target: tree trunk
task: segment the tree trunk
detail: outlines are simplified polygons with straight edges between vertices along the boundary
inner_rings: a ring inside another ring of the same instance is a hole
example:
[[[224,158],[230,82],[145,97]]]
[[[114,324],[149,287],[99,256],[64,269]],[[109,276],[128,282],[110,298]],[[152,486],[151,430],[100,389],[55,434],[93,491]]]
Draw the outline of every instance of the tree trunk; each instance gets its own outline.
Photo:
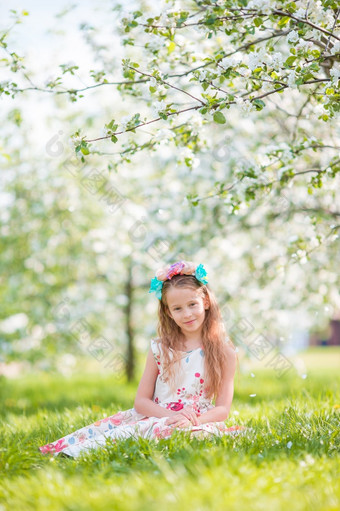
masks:
[[[127,298],[127,302],[125,310],[126,322],[126,331],[128,344],[127,345],[127,350],[126,371],[127,379],[130,383],[134,379],[135,373],[135,360],[134,339],[134,335],[132,317],[133,295],[132,270],[132,262],[133,261],[129,260],[128,267],[128,271],[126,284],[125,289],[125,294]]]

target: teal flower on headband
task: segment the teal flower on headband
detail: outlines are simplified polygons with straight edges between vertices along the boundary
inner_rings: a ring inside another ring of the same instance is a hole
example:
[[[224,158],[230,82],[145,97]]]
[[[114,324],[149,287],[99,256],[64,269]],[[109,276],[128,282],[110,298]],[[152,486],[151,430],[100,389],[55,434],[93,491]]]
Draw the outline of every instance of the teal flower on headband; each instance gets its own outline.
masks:
[[[197,279],[198,280],[204,284],[207,284],[208,282],[207,278],[206,277],[207,273],[203,265],[201,264],[199,264],[195,271],[195,276]]]
[[[208,283],[207,277],[207,272],[202,264],[199,264],[196,268],[194,263],[183,261],[181,261],[160,270],[156,273],[156,277],[152,278],[149,293],[155,292],[157,298],[161,301],[162,295],[162,290],[164,281],[169,280],[176,275],[194,275],[196,279],[204,284]]]
[[[149,293],[154,292],[155,292],[157,298],[161,300],[162,294],[163,281],[157,279],[157,277],[153,277],[155,278],[152,278]]]

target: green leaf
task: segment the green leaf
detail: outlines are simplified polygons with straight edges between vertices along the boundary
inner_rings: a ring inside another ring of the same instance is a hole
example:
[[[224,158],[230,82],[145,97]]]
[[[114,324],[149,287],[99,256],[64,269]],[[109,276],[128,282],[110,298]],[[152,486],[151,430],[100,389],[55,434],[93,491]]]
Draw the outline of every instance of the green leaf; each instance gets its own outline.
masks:
[[[253,99],[253,104],[254,104],[257,110],[261,110],[265,107],[265,103],[260,99],[255,99],[254,101]]]
[[[118,141],[118,138],[114,135],[111,136],[111,140],[114,144],[115,143]]]
[[[171,41],[168,47],[168,53],[169,55],[175,50],[176,46],[175,42]]]
[[[255,18],[254,21],[255,26],[258,27],[263,24],[263,22],[262,18]]]
[[[288,57],[284,64],[286,65],[284,66],[291,66],[295,61],[297,57],[296,57],[292,55],[293,56]]]
[[[118,126],[113,119],[112,121],[111,119],[110,123],[106,124],[105,127],[109,130],[114,131],[112,132],[116,131],[116,130]]]
[[[90,153],[89,149],[87,147],[83,146],[82,146],[80,150],[81,150],[82,154],[87,155]]]
[[[213,25],[215,23],[216,19],[216,17],[212,15],[210,17],[205,20],[204,21],[203,23],[207,25]]]
[[[282,17],[278,23],[279,28],[280,27],[283,27],[285,25],[290,21],[290,17],[286,16]]]
[[[226,119],[223,113],[219,111],[217,112],[215,112],[213,116],[214,121],[219,124],[223,124],[226,123]]]
[[[327,114],[323,114],[319,116],[318,119],[320,119],[324,121],[328,121],[329,120],[329,116]]]

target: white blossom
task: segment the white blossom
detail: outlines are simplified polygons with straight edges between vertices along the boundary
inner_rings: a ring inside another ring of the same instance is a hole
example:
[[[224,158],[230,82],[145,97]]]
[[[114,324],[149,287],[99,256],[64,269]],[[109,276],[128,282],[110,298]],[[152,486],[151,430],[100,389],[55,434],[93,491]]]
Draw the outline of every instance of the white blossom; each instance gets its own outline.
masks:
[[[313,107],[314,113],[317,117],[323,115],[325,113],[324,110],[323,106],[322,105],[318,103],[318,104]]]
[[[200,159],[198,157],[194,157],[192,161],[192,164],[191,165],[193,169],[197,168],[198,167],[200,163]]]
[[[290,149],[287,148],[283,150],[280,158],[283,163],[286,164],[294,158],[294,157]]]
[[[266,50],[263,46],[259,51],[250,53],[248,55],[249,68],[252,70],[256,69],[259,65],[261,65],[265,58],[266,52]]]
[[[208,71],[207,69],[203,69],[199,71],[199,75],[201,80],[205,80],[207,76]]]
[[[197,113],[195,114],[193,114],[189,121],[189,124],[193,127],[191,128],[196,129],[202,127],[203,121],[202,115]]]
[[[130,119],[130,117],[128,116],[123,116],[121,120],[120,125],[122,131],[125,131],[128,123]]]
[[[297,31],[296,30],[292,30],[288,35],[287,37],[287,41],[289,42],[293,42],[293,43],[298,41],[299,39],[299,35]]]
[[[154,137],[155,140],[160,141],[162,142],[160,143],[165,143],[172,139],[174,135],[174,134],[171,130],[167,128],[162,128],[164,129],[159,129]]]
[[[151,108],[153,115],[156,116],[160,113],[158,112],[162,112],[166,109],[166,105],[164,101],[162,100],[163,101],[158,101],[154,102]]]
[[[82,142],[82,138],[79,136],[72,136],[70,139],[71,142],[70,145],[78,145]]]
[[[173,8],[171,9],[169,9],[163,12],[160,18],[159,23],[164,26],[171,27],[175,27],[176,25],[176,17],[174,16],[169,17],[169,14],[171,14],[177,11],[177,9]]]
[[[152,38],[151,39],[147,44],[148,49],[149,49],[152,51],[157,51],[161,49],[164,45],[164,39],[159,36],[156,34],[152,34]]]
[[[249,100],[244,100],[242,108],[243,111],[247,114],[253,111],[256,111],[256,108],[254,104]]]
[[[333,17],[331,9],[328,9],[324,10],[324,9],[321,2],[317,2],[317,7],[316,11],[313,7],[313,17],[315,21],[318,25],[324,25],[326,29],[330,29],[333,27],[334,23],[334,17]]]
[[[200,163],[200,162],[199,158],[195,157],[195,155],[191,149],[187,147],[184,147],[181,151],[179,155],[178,161],[180,162],[188,159],[192,168],[197,168]]]
[[[247,8],[253,9],[253,8],[261,10],[263,13],[267,14],[271,13],[272,9],[270,0],[252,0],[248,3]]]
[[[271,91],[272,89],[272,84],[268,82],[263,82],[263,85],[261,90],[264,92]]]
[[[246,77],[250,76],[251,74],[251,70],[248,68],[243,67],[238,70],[238,72],[239,72],[241,76]]]
[[[294,16],[299,18],[303,18],[304,19],[306,15],[306,9],[301,7],[296,11],[294,12]]]
[[[239,55],[231,55],[233,56],[225,57],[221,60],[221,65],[225,68],[233,67],[237,65],[242,61],[242,57]]]
[[[155,77],[151,77],[149,81],[149,85],[153,87],[157,88],[158,84],[158,83]]]
[[[193,152],[190,148],[186,147],[185,147],[181,150],[180,154],[180,158],[183,159],[187,158],[192,159],[194,157],[194,153]]]
[[[279,70],[283,65],[283,57],[281,52],[276,52],[271,56],[272,60],[272,64],[274,68],[274,69]]]
[[[299,49],[306,48],[304,47],[309,46],[309,42],[304,40],[305,39],[300,39],[299,42],[298,46],[295,48]]]
[[[248,56],[248,65],[249,67],[252,71],[258,67],[261,63],[259,57],[257,53],[250,53]]]
[[[287,82],[289,87],[292,88],[297,88],[297,86],[295,82],[296,78],[295,70],[290,70],[288,74],[288,80]]]
[[[332,77],[332,83],[337,86],[340,78],[340,69],[334,67],[330,70],[330,74]]]
[[[331,54],[334,55],[335,55],[335,54],[340,52],[340,41],[336,41],[330,51]]]

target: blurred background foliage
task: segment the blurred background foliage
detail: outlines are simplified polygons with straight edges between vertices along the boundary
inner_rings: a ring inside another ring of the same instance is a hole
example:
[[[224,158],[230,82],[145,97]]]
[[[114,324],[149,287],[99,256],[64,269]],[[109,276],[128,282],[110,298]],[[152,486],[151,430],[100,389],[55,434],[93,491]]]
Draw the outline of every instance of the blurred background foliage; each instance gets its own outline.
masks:
[[[1,362],[22,361],[41,369],[68,373],[78,364],[125,375],[130,381],[136,376],[137,356],[145,354],[150,337],[156,334],[157,301],[148,292],[150,280],[159,266],[184,258],[205,264],[210,283],[217,296],[229,331],[242,320],[253,326],[253,335],[267,335],[281,352],[290,356],[313,331],[327,336],[329,319],[337,317],[339,306],[339,242],[338,231],[339,177],[336,157],[339,146],[339,127],[336,116],[325,121],[317,117],[312,93],[294,90],[268,102],[267,108],[248,113],[233,108],[224,125],[214,121],[210,114],[189,116],[148,126],[123,135],[117,144],[105,140],[83,146],[76,154],[70,137],[72,133],[106,135],[103,124],[114,117],[123,123],[139,110],[144,114],[154,101],[146,86],[103,86],[109,78],[121,80],[123,57],[143,58],[153,52],[151,65],[168,61],[171,68],[179,65],[180,48],[158,51],[159,34],[148,33],[149,45],[139,35],[124,40],[116,28],[124,13],[124,6],[108,2],[100,9],[87,5],[80,11],[77,7],[52,15],[48,28],[41,31],[38,17],[52,14],[47,10],[41,14],[33,1],[31,13],[6,12],[11,31],[3,30],[4,67],[9,81],[16,79],[23,91],[6,95],[4,86],[1,130],[0,295],[1,299],[0,340]],[[249,184],[249,179],[269,154],[280,163],[264,182],[278,176],[279,186],[264,187],[260,179]],[[201,57],[214,54],[219,37],[207,41],[206,34],[196,32],[191,41],[200,45]],[[302,172],[311,166],[324,169],[320,180]],[[228,195],[222,190],[236,179],[239,185]],[[139,2],[145,13],[155,8],[148,2]],[[291,175],[297,162],[302,173],[293,179]],[[237,344],[247,353],[241,338]],[[318,153],[312,146],[322,146]]]

